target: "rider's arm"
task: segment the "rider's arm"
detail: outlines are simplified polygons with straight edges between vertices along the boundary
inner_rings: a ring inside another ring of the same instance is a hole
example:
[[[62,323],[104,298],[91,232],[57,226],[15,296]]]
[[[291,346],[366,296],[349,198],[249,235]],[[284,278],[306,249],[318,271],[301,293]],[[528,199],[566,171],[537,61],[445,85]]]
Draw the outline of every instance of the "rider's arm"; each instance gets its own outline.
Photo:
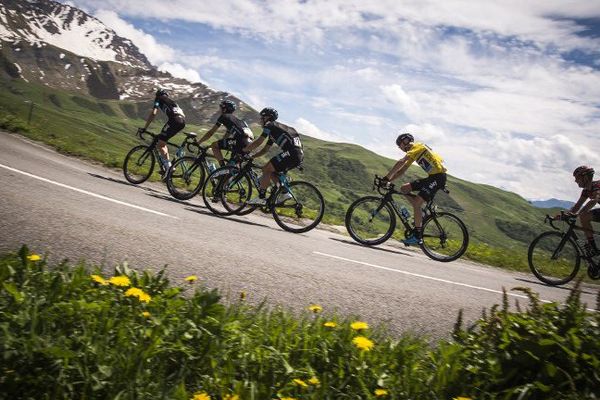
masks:
[[[408,158],[410,157],[405,156],[405,157],[399,160],[392,168],[385,177],[387,180],[392,181],[403,174],[408,168],[412,163],[412,159]]]
[[[586,201],[587,197],[583,195],[582,194],[576,203],[575,203],[569,211],[569,212],[574,214],[578,212],[578,211],[584,203]]]
[[[145,131],[151,123],[155,117],[157,113],[158,109],[157,108],[153,108],[149,114],[146,120],[146,122],[143,128]]]
[[[241,150],[245,153],[250,153],[264,142],[264,136],[260,136],[259,138],[253,141],[249,144],[243,149]]]
[[[207,131],[203,137],[198,140],[199,143],[202,143],[210,138],[218,129],[221,125],[220,123],[216,123],[211,129]]]
[[[253,158],[258,158],[267,153],[270,149],[272,145],[268,143],[262,148],[262,149],[257,152],[253,154]]]

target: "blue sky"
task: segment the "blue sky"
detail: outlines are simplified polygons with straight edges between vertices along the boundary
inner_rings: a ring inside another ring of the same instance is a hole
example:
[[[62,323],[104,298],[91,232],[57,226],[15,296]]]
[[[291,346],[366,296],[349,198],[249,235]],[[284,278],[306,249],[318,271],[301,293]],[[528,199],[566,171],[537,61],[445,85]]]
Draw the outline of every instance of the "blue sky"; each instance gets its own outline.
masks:
[[[530,199],[550,198],[575,199],[579,193],[570,173],[578,164],[590,164],[600,171],[600,1],[495,1],[481,2],[449,1],[343,0],[313,1],[278,0],[272,1],[238,0],[171,1],[75,0],[67,3],[83,8],[141,48],[152,63],[169,72],[234,94],[258,109],[269,105],[278,108],[281,120],[310,135],[328,140],[356,143],[393,159],[402,155],[393,142],[399,132],[409,131],[441,154],[453,176],[506,189]]]

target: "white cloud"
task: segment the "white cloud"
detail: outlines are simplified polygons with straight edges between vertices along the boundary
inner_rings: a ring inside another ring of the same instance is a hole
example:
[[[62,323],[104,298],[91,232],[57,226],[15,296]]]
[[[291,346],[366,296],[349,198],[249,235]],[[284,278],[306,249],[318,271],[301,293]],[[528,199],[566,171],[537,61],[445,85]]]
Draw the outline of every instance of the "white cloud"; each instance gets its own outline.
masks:
[[[186,68],[180,64],[168,63],[163,63],[158,66],[159,70],[163,71],[167,71],[175,77],[186,79],[191,82],[198,82],[202,81],[200,75],[194,69]]]
[[[327,132],[320,129],[314,124],[307,120],[303,118],[299,118],[294,122],[294,126],[298,132],[319,139],[334,142],[348,142],[348,138],[343,138],[338,136],[338,135]]]
[[[407,93],[403,89],[401,85],[397,84],[394,84],[386,86],[381,86],[381,89],[385,97],[394,104],[400,107],[400,110],[409,117],[418,119],[420,112],[420,108],[416,101]]]

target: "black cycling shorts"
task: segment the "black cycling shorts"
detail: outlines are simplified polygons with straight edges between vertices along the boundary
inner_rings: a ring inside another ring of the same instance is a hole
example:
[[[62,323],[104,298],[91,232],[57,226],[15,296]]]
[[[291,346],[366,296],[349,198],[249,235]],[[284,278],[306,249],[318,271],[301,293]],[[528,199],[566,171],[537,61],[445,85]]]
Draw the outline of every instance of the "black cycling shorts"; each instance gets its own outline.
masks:
[[[418,195],[426,201],[428,202],[432,200],[438,190],[445,187],[447,178],[445,173],[441,173],[437,174],[434,174],[422,179],[418,179],[410,183],[411,187],[411,191],[418,191]]]
[[[595,208],[590,211],[592,214],[592,221],[596,222],[600,222],[600,208]]]
[[[244,148],[251,143],[251,139],[246,136],[241,136],[237,138],[234,137],[221,139],[222,140],[217,141],[217,145],[219,149],[229,151],[233,154],[237,154],[241,153],[243,148]]]
[[[286,150],[272,158],[270,161],[273,165],[276,172],[282,172],[284,173],[298,166],[302,163],[303,159],[303,152],[300,148],[295,148],[291,150]]]
[[[185,119],[181,116],[177,115],[173,118],[168,120],[166,124],[163,127],[159,135],[158,134],[158,139],[163,141],[167,141],[174,136],[185,127]]]

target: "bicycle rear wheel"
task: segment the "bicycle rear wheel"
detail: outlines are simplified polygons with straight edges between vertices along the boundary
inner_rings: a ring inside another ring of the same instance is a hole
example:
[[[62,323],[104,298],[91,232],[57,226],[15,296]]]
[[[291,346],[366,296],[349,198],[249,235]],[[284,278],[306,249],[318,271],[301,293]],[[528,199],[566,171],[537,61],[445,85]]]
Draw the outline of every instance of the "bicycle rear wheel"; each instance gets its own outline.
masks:
[[[236,167],[230,166],[226,166],[217,169],[210,174],[205,181],[202,190],[202,197],[207,208],[214,214],[222,216],[230,215],[231,213],[225,206],[222,198],[222,194],[225,182],[230,178],[234,171],[239,171]]]
[[[572,238],[565,238],[563,233],[555,231],[550,231],[543,233],[533,240],[528,249],[528,258],[529,266],[533,274],[541,281],[551,286],[561,285],[569,282],[577,275],[580,265],[581,258],[577,250],[577,247]]]
[[[297,233],[306,232],[316,227],[320,222],[323,216],[325,207],[323,196],[315,186],[307,182],[299,181],[294,181],[289,184],[289,193],[282,187],[274,194],[275,204],[272,209],[272,214],[277,224],[283,229],[290,232]]]
[[[431,258],[438,261],[445,262],[453,261],[462,256],[468,247],[469,237],[467,229],[463,222],[459,218],[452,214],[444,212],[440,212],[430,216],[424,221],[422,234],[423,242],[421,246],[424,253]]]
[[[390,238],[394,231],[396,226],[396,218],[393,209],[389,203],[383,203],[382,198],[374,196],[367,196],[357,200],[348,208],[345,218],[345,224],[349,234],[353,239],[362,244],[371,246],[381,244]]]
[[[176,160],[168,172],[166,181],[169,192],[174,198],[181,200],[188,200],[197,195],[200,191],[204,182],[205,172],[203,165],[195,157],[189,156],[185,156]]]
[[[154,153],[150,147],[146,145],[138,145],[130,150],[124,159],[123,168],[124,175],[127,181],[134,184],[140,184],[146,181],[151,175],[154,169],[156,160]]]
[[[224,180],[223,187],[221,193],[221,199],[223,206],[227,209],[229,213],[233,214],[244,215],[243,210],[251,196],[252,192],[252,184],[251,180],[247,174],[239,176],[239,170],[235,169],[232,174],[226,176]]]

